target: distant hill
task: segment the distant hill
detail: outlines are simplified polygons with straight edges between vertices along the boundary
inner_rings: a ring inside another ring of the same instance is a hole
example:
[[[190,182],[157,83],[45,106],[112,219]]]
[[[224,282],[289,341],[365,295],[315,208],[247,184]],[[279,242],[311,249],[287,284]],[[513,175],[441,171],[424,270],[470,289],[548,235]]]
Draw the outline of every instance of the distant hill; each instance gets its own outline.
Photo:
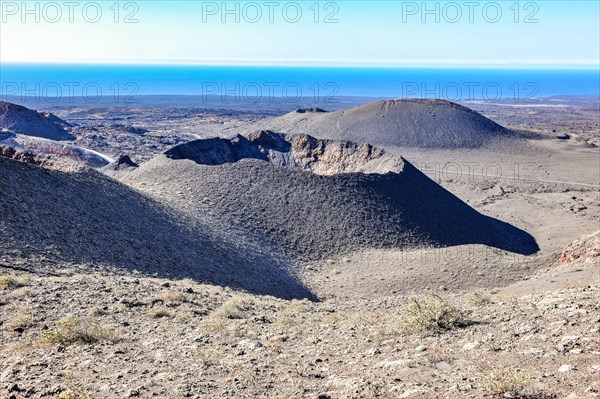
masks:
[[[0,101],[0,129],[6,129],[19,134],[55,140],[73,140],[76,138],[66,131],[65,127],[71,126],[67,122],[48,112],[41,113],[16,104]]]
[[[412,100],[388,100],[371,103],[359,107],[333,112],[325,112],[319,109],[301,109],[279,117],[259,122],[256,127],[284,133],[296,134],[300,133],[313,135],[320,138],[349,140],[360,143],[368,143],[381,146],[392,146],[447,149],[452,148],[478,148],[499,140],[519,138],[514,133],[469,108],[444,100],[410,99]]]

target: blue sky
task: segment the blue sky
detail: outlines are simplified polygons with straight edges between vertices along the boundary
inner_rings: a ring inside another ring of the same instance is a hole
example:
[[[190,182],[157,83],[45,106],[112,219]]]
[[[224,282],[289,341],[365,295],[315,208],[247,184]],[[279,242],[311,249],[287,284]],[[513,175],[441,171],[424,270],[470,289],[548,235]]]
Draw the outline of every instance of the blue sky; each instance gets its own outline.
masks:
[[[100,14],[95,7],[82,8],[90,3],[81,2],[78,8],[70,9],[57,2],[60,10],[46,2],[26,2],[27,14],[20,2],[1,1],[0,62],[65,62],[247,64],[372,65],[552,65],[577,64],[598,65],[600,58],[600,8],[598,1],[474,1],[471,7],[467,1],[446,2],[358,1],[271,1],[241,2],[228,2],[224,13],[223,2],[179,1],[157,1],[117,2],[118,14],[112,1],[98,1]]]

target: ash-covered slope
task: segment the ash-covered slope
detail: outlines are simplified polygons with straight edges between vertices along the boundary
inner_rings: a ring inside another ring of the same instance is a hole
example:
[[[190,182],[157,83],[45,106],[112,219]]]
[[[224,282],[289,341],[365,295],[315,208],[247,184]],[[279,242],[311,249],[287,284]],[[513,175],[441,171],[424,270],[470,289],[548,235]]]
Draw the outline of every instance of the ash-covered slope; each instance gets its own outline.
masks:
[[[221,219],[266,237],[273,246],[284,248],[294,259],[313,260],[369,248],[410,248],[426,246],[446,246],[470,243],[481,243],[521,253],[531,253],[537,250],[536,242],[526,233],[506,224],[480,214],[424,175],[409,163],[374,147],[346,142],[321,140],[305,135],[287,136],[266,132],[258,132],[245,137],[238,137],[232,141],[221,139],[200,140],[178,146],[142,165],[125,179],[133,185],[169,200],[193,214],[213,213]]]
[[[29,152],[38,157],[42,157],[46,158],[57,166],[62,164],[68,167],[68,165],[74,166],[77,165],[99,168],[108,165],[111,159],[102,154],[60,141],[56,141],[37,137],[16,134],[4,138],[0,136],[0,146],[9,147],[18,152]]]
[[[270,120],[259,122],[258,127],[284,133],[295,134],[299,133],[310,134],[320,138],[348,140],[361,143],[370,143],[374,145],[448,149],[455,148],[478,148],[500,140],[518,138],[514,133],[469,108],[444,100],[410,99],[412,100],[390,100],[375,102],[351,109],[325,113],[321,110],[298,110]]]
[[[25,135],[44,138],[54,140],[72,140],[76,138],[63,128],[71,125],[48,112],[40,113],[22,106],[7,102],[0,101],[0,129],[7,129],[13,132]]]
[[[241,288],[256,293],[291,298],[313,297],[311,293],[293,275],[285,258],[264,244],[246,237],[243,231],[229,231],[227,227],[205,218],[188,218],[126,186],[91,170],[80,173],[64,173],[0,157],[0,259],[25,259],[32,269],[60,267],[62,262],[72,262],[79,265],[92,263],[100,266],[113,267],[178,278],[186,277],[209,283]]]

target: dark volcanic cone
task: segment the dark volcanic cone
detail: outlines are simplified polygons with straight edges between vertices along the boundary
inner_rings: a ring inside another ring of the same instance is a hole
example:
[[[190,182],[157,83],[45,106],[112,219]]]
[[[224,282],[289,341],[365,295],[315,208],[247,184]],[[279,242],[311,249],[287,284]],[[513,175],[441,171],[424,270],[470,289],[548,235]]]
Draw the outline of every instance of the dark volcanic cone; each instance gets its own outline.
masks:
[[[451,148],[478,148],[499,140],[516,140],[519,136],[469,108],[444,100],[433,100],[417,99],[415,100],[390,100],[375,102],[351,109],[332,112],[320,112],[316,110],[299,110],[258,124],[261,128],[289,134],[310,134],[323,139],[340,139],[382,146],[393,146],[446,149]]]
[[[530,235],[507,224],[482,215],[430,179],[405,160],[368,145],[341,141],[319,140],[306,135],[286,136],[268,132],[257,132],[245,137],[240,136],[232,140],[218,139],[200,140],[178,146],[144,164],[127,178],[134,185],[152,186],[160,196],[164,196],[197,214],[211,213],[228,222],[267,238],[272,245],[283,248],[293,257],[308,260],[370,248],[407,248],[469,244],[484,244],[520,253],[531,253],[537,250],[537,245]]]

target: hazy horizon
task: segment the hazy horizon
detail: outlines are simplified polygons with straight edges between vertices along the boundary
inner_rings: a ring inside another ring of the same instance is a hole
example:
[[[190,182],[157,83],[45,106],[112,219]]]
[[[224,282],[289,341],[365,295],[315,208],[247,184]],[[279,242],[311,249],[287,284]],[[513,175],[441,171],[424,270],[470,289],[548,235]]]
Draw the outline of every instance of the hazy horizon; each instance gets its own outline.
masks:
[[[425,66],[579,66],[600,67],[599,3],[593,1],[553,2],[367,2],[201,2],[179,1],[73,3],[39,2],[3,2],[1,6],[0,43],[0,62],[149,64],[265,65],[350,66]]]
[[[436,63],[432,62],[428,63],[378,63],[320,62],[264,61],[242,60],[178,60],[153,61],[133,60],[125,61],[109,60],[99,61],[95,60],[85,61],[4,61],[0,60],[0,64],[11,65],[81,65],[134,66],[212,66],[235,67],[268,67],[329,68],[395,68],[399,69],[406,68],[440,69],[451,68],[459,68],[463,69],[476,68],[507,69],[595,69],[600,68],[600,64],[572,63],[521,63],[517,62],[495,63]]]

